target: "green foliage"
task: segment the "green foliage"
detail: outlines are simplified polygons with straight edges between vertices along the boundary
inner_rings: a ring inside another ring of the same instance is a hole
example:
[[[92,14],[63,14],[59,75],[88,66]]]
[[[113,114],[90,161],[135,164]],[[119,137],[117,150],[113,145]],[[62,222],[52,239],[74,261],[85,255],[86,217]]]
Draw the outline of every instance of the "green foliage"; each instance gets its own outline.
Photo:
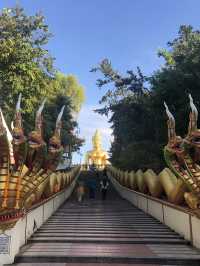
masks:
[[[73,118],[71,114],[71,105],[70,98],[66,96],[59,94],[55,95],[57,96],[51,98],[51,100],[47,103],[45,107],[44,118],[44,127],[45,129],[44,134],[44,138],[46,142],[52,137],[55,129],[55,122],[60,111],[63,105],[65,105],[65,108],[62,119],[62,123],[61,140],[64,147],[68,145],[70,145],[72,149],[72,151],[74,151],[78,150],[81,145],[83,144],[83,140],[76,137],[73,132],[75,127],[77,127],[77,123],[73,120]]]
[[[44,46],[47,44],[51,35],[42,15],[38,13],[32,16],[26,15],[22,7],[9,8],[4,8],[0,14],[0,79],[0,104],[8,122],[12,122],[15,106],[19,93],[22,93],[22,111],[23,113],[25,133],[28,134],[34,127],[35,113],[42,100],[46,97],[48,101],[44,110],[45,120],[45,139],[47,140],[52,134],[55,126],[56,118],[62,104],[66,105],[63,121],[63,130],[62,141],[64,145],[71,144],[73,149],[78,149],[83,141],[72,135],[74,130],[77,125],[72,118],[72,112],[79,111],[84,97],[82,88],[73,75],[65,76],[55,71],[53,65],[54,60]]]
[[[167,132],[166,117],[163,102],[166,101],[171,111],[175,116],[177,133],[183,136],[187,133],[189,110],[189,106],[188,93],[191,93],[197,106],[199,105],[200,101],[200,32],[195,30],[190,26],[181,26],[177,37],[173,41],[168,43],[169,49],[160,49],[158,55],[165,59],[165,65],[149,77],[145,77],[138,68],[135,74],[131,71],[127,71],[129,77],[121,75],[116,71],[113,71],[112,65],[108,60],[104,60],[98,67],[91,71],[99,71],[103,74],[103,78],[97,80],[98,87],[109,86],[106,95],[99,101],[105,105],[99,112],[104,114],[111,111],[111,121],[114,137],[114,141],[111,148],[111,162],[117,166],[126,169],[136,169],[140,168],[145,169],[150,168],[159,171],[164,165],[162,150],[167,141]],[[120,86],[115,82],[120,80]],[[106,62],[106,68],[103,66]]]
[[[165,49],[159,49],[158,52],[158,56],[163,57],[165,59],[166,63],[166,65],[173,66],[175,65],[175,62],[173,58],[171,53]]]
[[[17,7],[10,9],[3,9],[3,10],[0,16],[0,51],[1,49],[0,58],[0,79],[1,83],[0,92],[0,104],[10,120],[11,119],[11,115],[19,93],[23,93],[23,110],[26,115],[31,114],[38,104],[38,100],[44,97],[48,92],[48,85],[53,71],[52,58],[42,46],[47,43],[50,36],[47,25],[44,22],[44,17],[38,14],[34,16],[27,16],[22,8]],[[32,120],[27,120],[27,127],[30,122]]]
[[[148,89],[144,85],[146,78],[142,73],[139,67],[138,66],[137,71],[135,74],[132,70],[128,70],[126,76],[121,75],[117,71],[113,70],[111,63],[108,59],[104,59],[99,65],[99,66],[91,69],[91,72],[95,72],[100,71],[103,75],[103,79],[97,79],[97,86],[100,88],[106,85],[110,85],[113,87],[109,87],[109,88],[106,93],[99,102],[100,104],[104,104],[104,107],[96,111],[102,114],[107,114],[111,110],[109,109],[125,98],[130,97],[132,97],[136,99],[142,95],[145,94]]]
[[[179,32],[178,37],[173,40],[174,41],[168,43],[169,47],[169,51],[170,55],[174,62],[173,65],[168,65],[167,60],[164,67],[160,70],[156,72],[149,80],[151,87],[153,98],[153,110],[158,114],[157,118],[161,124],[162,117],[159,112],[162,110],[163,101],[167,102],[170,109],[175,116],[176,120],[176,125],[177,133],[183,136],[187,133],[188,120],[189,114],[189,106],[188,93],[191,93],[197,106],[199,105],[200,101],[200,32],[193,30],[191,26],[181,26]],[[162,127],[160,135],[165,135],[163,131],[163,127]],[[160,139],[164,140],[163,136],[160,136]]]
[[[52,85],[56,88],[56,91],[58,91],[62,94],[70,98],[71,100],[72,109],[76,112],[79,112],[83,103],[85,99],[84,90],[83,86],[81,86],[75,76],[71,75],[64,75],[63,73],[59,72],[57,72],[55,76],[55,79]]]

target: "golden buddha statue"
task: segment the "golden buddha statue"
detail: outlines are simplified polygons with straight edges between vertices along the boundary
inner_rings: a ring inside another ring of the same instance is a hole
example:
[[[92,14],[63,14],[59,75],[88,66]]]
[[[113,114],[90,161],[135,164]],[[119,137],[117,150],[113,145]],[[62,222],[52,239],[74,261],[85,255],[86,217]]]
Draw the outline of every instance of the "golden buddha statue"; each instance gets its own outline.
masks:
[[[101,145],[101,136],[99,131],[97,129],[93,137],[92,138],[93,149],[92,150],[87,152],[85,160],[86,164],[90,165],[94,165],[98,167],[99,168],[104,168],[108,163],[108,155],[106,151],[102,150]]]

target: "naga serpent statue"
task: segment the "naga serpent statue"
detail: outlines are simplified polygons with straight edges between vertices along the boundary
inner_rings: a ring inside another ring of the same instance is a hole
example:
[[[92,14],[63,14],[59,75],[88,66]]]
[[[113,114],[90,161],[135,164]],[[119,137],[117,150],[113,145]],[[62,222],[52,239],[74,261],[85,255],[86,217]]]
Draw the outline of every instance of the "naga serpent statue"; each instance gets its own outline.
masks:
[[[191,111],[189,117],[189,123],[188,132],[187,136],[183,139],[179,136],[176,136],[175,127],[175,120],[173,116],[169,111],[168,107],[166,105],[166,110],[168,117],[168,143],[164,149],[164,154],[166,162],[172,171],[180,180],[179,185],[181,187],[186,186],[182,191],[185,191],[184,196],[185,200],[189,206],[193,209],[197,209],[199,207],[200,199],[200,166],[198,165],[200,158],[200,131],[197,127],[198,113],[197,109],[193,102],[191,95],[189,95]],[[177,193],[181,191],[181,189],[177,192]]]
[[[63,151],[60,136],[62,125],[61,121],[65,106],[63,106],[57,118],[55,130],[53,135],[49,141],[48,148],[42,137],[43,127],[43,122],[42,113],[45,102],[44,100],[36,113],[35,125],[35,129],[25,138],[22,122],[21,107],[21,95],[20,93],[16,106],[16,110],[13,123],[12,132],[10,133],[5,121],[2,111],[0,109],[0,218],[1,228],[5,229],[14,225],[18,219],[24,215],[27,209],[28,209],[35,203],[39,201],[44,197],[46,198],[52,195],[53,192],[57,192],[65,186],[66,177],[74,175],[76,174],[76,170],[72,169],[71,173],[60,173],[55,171],[60,161]],[[51,176],[58,178],[60,183],[59,189],[55,190],[50,181]]]
[[[135,172],[134,171],[128,172],[129,171],[124,172],[112,166],[107,166],[108,174],[117,179],[121,184],[126,186],[131,189],[138,191],[145,194],[147,193],[154,197],[165,199],[167,197],[169,202],[179,205],[185,203],[199,215],[200,205],[200,130],[197,126],[198,116],[198,111],[194,103],[191,95],[189,94],[190,109],[191,109],[189,116],[189,123],[187,136],[184,138],[176,135],[175,124],[175,120],[166,103],[164,103],[165,109],[168,119],[167,123],[168,129],[168,142],[164,149],[164,157],[168,167],[166,168],[157,175],[153,170],[149,169],[144,172],[140,169]]]

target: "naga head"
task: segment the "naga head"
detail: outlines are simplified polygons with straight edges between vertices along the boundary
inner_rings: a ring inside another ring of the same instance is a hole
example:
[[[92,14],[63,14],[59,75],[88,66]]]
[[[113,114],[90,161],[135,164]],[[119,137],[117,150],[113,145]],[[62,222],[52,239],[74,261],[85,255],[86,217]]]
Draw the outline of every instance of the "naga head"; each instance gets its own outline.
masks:
[[[42,135],[42,122],[43,124],[42,117],[42,112],[44,108],[44,105],[46,101],[46,99],[45,99],[40,106],[37,112],[36,113],[35,126],[35,130],[30,133],[29,132],[28,138],[28,142],[30,147],[33,148],[38,148],[45,144],[44,143]]]
[[[193,99],[190,93],[189,95],[190,105],[191,111],[189,116],[189,120],[188,133],[186,139],[186,143],[187,143],[197,148],[200,148],[200,128],[199,130],[197,126],[198,116],[198,111],[195,105],[194,104]]]
[[[62,123],[61,121],[65,106],[64,105],[61,109],[60,113],[59,113],[56,121],[56,125],[54,133],[54,135],[50,138],[49,143],[49,152],[52,153],[56,153],[60,151],[61,151],[62,148],[60,136],[61,131]]]
[[[13,139],[13,145],[19,145],[25,142],[26,140],[25,136],[24,135],[22,124],[21,109],[21,94],[20,92],[16,106],[16,108],[14,120],[12,133]]]
[[[175,126],[175,119],[171,112],[170,111],[166,103],[164,101],[165,110],[168,117],[167,125],[168,127],[168,141],[167,148],[174,151],[174,152],[178,153],[182,153],[184,150],[182,146],[183,140],[181,137],[176,135]]]

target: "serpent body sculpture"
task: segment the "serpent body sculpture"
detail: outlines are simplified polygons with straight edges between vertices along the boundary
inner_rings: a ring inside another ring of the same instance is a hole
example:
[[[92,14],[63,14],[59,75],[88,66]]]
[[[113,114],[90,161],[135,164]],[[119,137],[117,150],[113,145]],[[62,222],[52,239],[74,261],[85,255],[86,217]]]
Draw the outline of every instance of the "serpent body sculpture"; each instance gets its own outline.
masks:
[[[112,166],[107,167],[109,173],[117,179],[121,184],[145,194],[147,193],[154,197],[163,198],[167,197],[168,201],[177,204],[181,204],[185,201],[188,206],[199,213],[200,201],[200,131],[197,126],[198,116],[198,112],[190,94],[189,97],[191,111],[189,117],[189,123],[187,136],[184,138],[176,135],[175,124],[175,120],[166,103],[164,103],[166,113],[168,117],[167,125],[168,127],[168,142],[164,149],[164,156],[166,163],[169,168],[166,168],[157,175],[150,169],[148,169],[144,172],[140,169],[135,172],[132,171],[129,175],[129,179],[126,178],[126,182],[124,182],[124,173]]]
[[[24,215],[26,210],[30,208],[35,203],[41,200],[42,198],[50,196],[53,193],[44,193],[45,189],[48,191],[52,184],[50,181],[51,174],[56,179],[60,178],[60,186],[55,189],[51,187],[50,191],[57,192],[69,184],[65,181],[69,176],[71,181],[77,174],[80,169],[76,168],[67,173],[55,172],[63,153],[63,148],[61,144],[60,135],[62,125],[61,120],[64,110],[64,105],[62,108],[58,116],[54,133],[49,141],[48,148],[43,139],[42,133],[43,131],[43,122],[42,113],[45,102],[44,100],[36,113],[35,128],[26,139],[23,129],[20,105],[21,101],[21,95],[20,93],[16,106],[16,110],[14,118],[12,132],[10,132],[7,126],[1,110],[0,111],[0,222],[1,224],[0,229],[4,230],[14,225],[20,217]]]

